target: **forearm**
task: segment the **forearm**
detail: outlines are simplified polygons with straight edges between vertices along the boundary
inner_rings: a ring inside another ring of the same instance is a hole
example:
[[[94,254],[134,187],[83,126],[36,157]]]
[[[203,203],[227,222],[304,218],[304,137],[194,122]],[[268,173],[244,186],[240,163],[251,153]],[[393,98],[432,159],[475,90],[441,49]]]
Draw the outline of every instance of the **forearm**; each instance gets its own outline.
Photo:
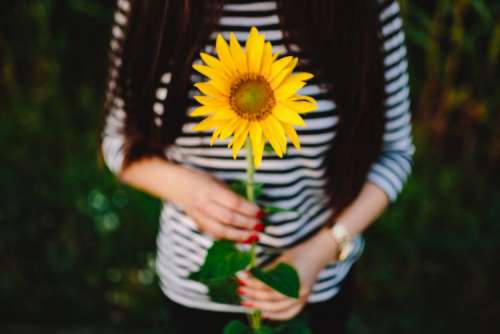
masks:
[[[118,176],[120,180],[124,183],[149,194],[161,200],[174,200],[180,190],[182,191],[179,186],[179,182],[183,180],[190,171],[176,164],[157,157],[149,157],[134,162],[125,168]]]
[[[336,221],[341,222],[346,228],[351,235],[355,235],[364,231],[371,225],[386,208],[389,204],[389,200],[386,194],[382,189],[371,182],[366,181],[359,194],[347,208],[343,212]],[[310,247],[318,250],[316,254],[325,264],[336,259],[337,246],[329,231],[331,224],[327,224],[323,229],[310,239],[302,247]]]

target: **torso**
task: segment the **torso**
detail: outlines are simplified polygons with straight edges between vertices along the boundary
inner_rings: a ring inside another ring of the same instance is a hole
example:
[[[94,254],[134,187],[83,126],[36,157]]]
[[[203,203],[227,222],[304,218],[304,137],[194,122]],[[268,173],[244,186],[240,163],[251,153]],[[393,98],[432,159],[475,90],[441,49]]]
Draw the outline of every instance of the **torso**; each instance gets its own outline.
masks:
[[[326,179],[324,162],[326,154],[335,137],[338,118],[334,101],[327,97],[324,83],[315,78],[298,93],[313,96],[318,102],[318,110],[302,115],[307,127],[296,127],[302,146],[301,150],[296,150],[290,143],[283,159],[270,152],[265,152],[261,166],[256,172],[255,181],[264,185],[260,202],[294,211],[277,213],[269,215],[269,223],[257,246],[258,263],[264,264],[272,260],[284,250],[308,238],[329,220],[333,212],[328,205],[328,196],[324,189]],[[181,208],[166,202],[162,213],[160,230],[157,241],[158,247],[157,267],[163,291],[172,299],[187,306],[238,312],[244,312],[240,306],[214,303],[208,300],[206,287],[185,277],[197,269],[203,261],[206,251],[214,240],[201,232]],[[245,150],[241,150],[234,161],[227,146],[229,140],[219,141],[210,147],[211,132],[195,132],[190,129],[200,120],[191,118],[188,123],[184,125],[180,136],[176,138],[175,144],[166,148],[166,155],[171,159],[189,168],[207,171],[229,184],[231,181],[244,179],[246,175]],[[225,4],[218,31],[214,32],[204,51],[214,55],[215,36],[219,32],[228,40],[230,30],[234,32],[241,45],[245,41],[250,27],[254,24],[272,43],[274,52],[281,50],[280,56],[289,55],[298,56],[300,60],[296,71],[316,72],[301,55],[299,47],[293,44],[293,50],[287,49],[283,43],[283,34],[280,28],[275,1],[232,1]],[[321,273],[308,302],[319,302],[330,298],[338,292],[340,283],[363,250],[363,239],[360,235],[356,240],[356,251],[345,261],[329,264]],[[185,112],[190,112],[198,103],[191,97],[200,93],[194,88],[189,92],[191,105]],[[191,78],[193,84],[205,79],[193,71]],[[166,91],[159,92],[158,98],[164,98]],[[169,73],[163,77],[168,81]],[[201,62],[198,57],[195,62]]]

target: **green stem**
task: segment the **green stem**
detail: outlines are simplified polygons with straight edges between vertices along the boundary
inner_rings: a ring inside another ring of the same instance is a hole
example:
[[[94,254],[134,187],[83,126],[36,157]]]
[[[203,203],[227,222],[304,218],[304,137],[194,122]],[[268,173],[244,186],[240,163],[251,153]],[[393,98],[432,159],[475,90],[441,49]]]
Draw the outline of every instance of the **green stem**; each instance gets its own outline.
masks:
[[[255,197],[254,176],[255,170],[254,159],[251,140],[247,136],[246,143],[246,151],[247,171],[246,194],[248,200],[255,203]],[[256,332],[260,329],[261,325],[261,314],[260,310],[255,310],[247,315],[251,328]],[[251,269],[256,266],[256,250],[255,243],[253,243],[250,248],[251,260],[249,268]]]
[[[247,176],[246,191],[247,199],[252,202],[255,202],[254,179],[255,168],[254,161],[252,146],[252,145],[251,141],[249,137],[247,137],[246,142],[246,152],[247,172]]]

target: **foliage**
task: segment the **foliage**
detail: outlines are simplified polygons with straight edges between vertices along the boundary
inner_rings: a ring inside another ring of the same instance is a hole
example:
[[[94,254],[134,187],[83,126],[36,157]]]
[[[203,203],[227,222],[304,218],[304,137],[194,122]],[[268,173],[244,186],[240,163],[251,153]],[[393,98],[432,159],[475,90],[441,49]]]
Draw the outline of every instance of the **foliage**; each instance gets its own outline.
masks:
[[[300,280],[297,273],[295,269],[289,265],[285,263],[279,263],[270,269],[266,270],[259,268],[253,268],[251,271],[254,277],[260,280],[277,291],[287,296],[294,298],[298,298],[299,296]]]
[[[160,203],[120,184],[96,161],[98,125],[106,62],[107,40],[114,1],[94,0],[24,0],[0,4],[0,178],[0,323],[63,327],[93,324],[100,329],[109,323],[115,327],[168,328],[169,318],[155,275],[155,240]],[[498,75],[500,39],[499,2],[472,0],[424,2],[406,0],[401,2],[405,13],[414,103],[414,128],[417,150],[413,172],[398,200],[366,234],[367,247],[360,261],[355,315],[350,323],[351,333],[471,333],[499,332],[500,294],[497,285],[500,270],[498,242],[500,238],[500,182],[497,175],[500,158],[500,125]]]
[[[208,286],[210,299],[216,302],[239,304],[241,300],[236,291],[238,285],[236,281],[236,273],[248,267],[252,260],[252,255],[247,251],[240,251],[232,242],[224,240],[219,240],[214,242],[207,252],[204,262],[199,270],[190,274],[189,278],[200,282]]]

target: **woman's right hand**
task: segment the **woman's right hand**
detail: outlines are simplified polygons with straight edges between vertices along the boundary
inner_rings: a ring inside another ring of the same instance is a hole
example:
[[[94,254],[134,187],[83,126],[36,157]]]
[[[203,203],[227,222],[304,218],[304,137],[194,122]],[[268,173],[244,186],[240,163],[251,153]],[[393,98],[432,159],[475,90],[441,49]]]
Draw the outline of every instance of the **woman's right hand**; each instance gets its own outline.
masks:
[[[258,233],[262,231],[264,227],[262,220],[264,213],[259,206],[251,202],[232,191],[225,183],[217,179],[211,174],[201,171],[195,171],[181,166],[177,177],[178,183],[170,197],[173,202],[181,207],[194,221],[200,230],[217,239],[225,239],[237,242],[250,243],[258,241]]]

